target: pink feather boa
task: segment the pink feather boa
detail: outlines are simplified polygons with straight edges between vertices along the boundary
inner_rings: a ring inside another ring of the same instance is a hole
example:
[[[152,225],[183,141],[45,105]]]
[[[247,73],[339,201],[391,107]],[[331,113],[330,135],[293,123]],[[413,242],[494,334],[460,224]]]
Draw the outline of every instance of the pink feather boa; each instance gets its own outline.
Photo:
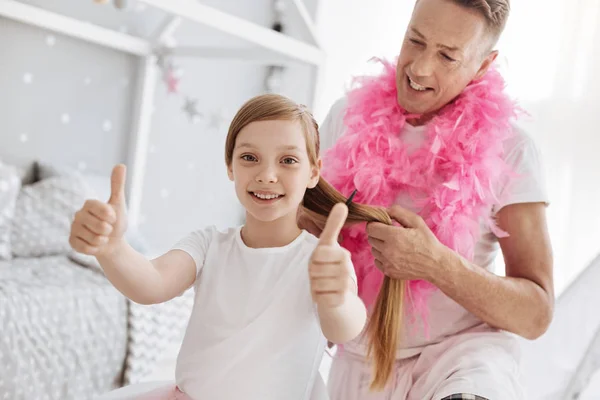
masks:
[[[507,235],[496,226],[490,210],[497,199],[498,178],[513,173],[503,159],[503,142],[514,133],[510,121],[517,116],[518,107],[503,92],[505,86],[501,74],[492,68],[480,80],[470,83],[460,96],[441,110],[427,126],[425,143],[411,154],[399,136],[406,122],[407,114],[397,103],[395,64],[380,60],[385,70],[380,76],[359,78],[360,86],[350,91],[344,121],[346,132],[324,156],[324,177],[346,197],[356,188],[355,202],[386,207],[393,205],[401,193],[408,193],[422,217],[441,243],[456,251],[469,260],[473,259],[475,243],[480,238],[480,224],[482,220],[498,237]],[[342,245],[351,252],[359,283],[359,295],[367,305],[372,305],[380,289],[383,275],[375,266],[365,232],[365,224],[344,230]],[[427,296],[435,288],[427,281],[410,281],[408,291],[413,320],[416,312],[426,320],[427,312]]]

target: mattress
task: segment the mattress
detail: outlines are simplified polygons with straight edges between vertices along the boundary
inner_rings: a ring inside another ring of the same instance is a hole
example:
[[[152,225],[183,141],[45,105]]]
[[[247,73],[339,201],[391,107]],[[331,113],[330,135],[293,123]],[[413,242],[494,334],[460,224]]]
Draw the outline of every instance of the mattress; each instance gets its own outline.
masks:
[[[0,339],[0,399],[23,400],[49,400],[90,399],[121,384],[127,344],[127,329],[128,307],[126,299],[97,271],[78,265],[63,256],[37,258],[19,258],[0,262],[0,321],[2,328]]]

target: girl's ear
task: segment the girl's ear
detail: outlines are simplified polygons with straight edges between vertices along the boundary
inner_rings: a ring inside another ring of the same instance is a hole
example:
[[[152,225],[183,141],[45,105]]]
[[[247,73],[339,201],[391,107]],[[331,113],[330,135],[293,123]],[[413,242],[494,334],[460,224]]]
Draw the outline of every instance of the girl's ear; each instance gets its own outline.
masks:
[[[320,171],[322,167],[322,161],[323,160],[319,159],[316,165],[311,167],[311,174],[308,186],[307,187],[311,189],[315,187],[318,183],[320,178]]]
[[[233,172],[232,165],[228,165],[227,168],[227,173],[229,180],[233,182],[234,181],[234,177]]]

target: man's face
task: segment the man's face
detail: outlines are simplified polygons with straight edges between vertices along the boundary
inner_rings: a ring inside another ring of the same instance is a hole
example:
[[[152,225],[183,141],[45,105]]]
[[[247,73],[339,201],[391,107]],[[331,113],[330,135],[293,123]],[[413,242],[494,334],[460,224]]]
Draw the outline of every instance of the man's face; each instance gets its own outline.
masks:
[[[490,37],[487,31],[485,18],[475,11],[462,7],[449,0],[417,0],[411,20],[407,29],[397,64],[397,74],[396,81],[398,96],[398,103],[409,113],[422,115],[425,120],[460,94],[471,81],[482,76],[496,56],[496,52],[489,52]]]

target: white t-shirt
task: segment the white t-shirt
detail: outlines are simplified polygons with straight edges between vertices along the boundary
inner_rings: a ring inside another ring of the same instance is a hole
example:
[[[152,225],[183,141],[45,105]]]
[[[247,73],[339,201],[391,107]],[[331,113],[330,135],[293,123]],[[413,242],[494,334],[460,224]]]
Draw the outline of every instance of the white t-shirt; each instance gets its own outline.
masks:
[[[195,296],[193,310],[177,361],[176,382],[180,389],[193,398],[217,400],[252,400],[309,399],[327,343],[321,330],[316,307],[311,298],[308,271],[309,259],[318,242],[317,238],[304,230],[291,244],[276,248],[251,248],[246,246],[241,238],[241,227],[221,231],[212,227],[191,233],[173,247],[187,252],[196,262],[197,278],[194,284]]]
[[[516,135],[505,142],[504,151],[505,160],[513,170],[518,173],[518,177],[509,182],[504,182],[498,192],[501,201],[490,210],[493,215],[503,207],[510,204],[532,202],[543,202],[547,204],[548,200],[539,152],[532,139],[521,129],[515,126]],[[426,337],[422,328],[415,331],[413,326],[403,325],[401,346],[398,350],[397,358],[405,358],[418,354],[424,346],[439,342],[460,332],[467,332],[471,329],[480,330],[484,323],[438,289],[429,299],[429,315],[428,319],[429,337]],[[320,136],[322,153],[331,147],[344,133],[346,129],[343,120],[346,107],[346,98],[342,98],[334,104],[320,127]],[[495,261],[499,249],[498,238],[482,223],[482,234],[475,246],[473,263],[492,272],[495,270]],[[406,124],[404,129],[399,134],[409,146],[409,151],[418,149],[426,138],[426,126],[413,126]],[[348,350],[364,354],[366,341],[363,337],[345,346]],[[408,197],[400,195],[395,203],[415,212],[418,212]]]

